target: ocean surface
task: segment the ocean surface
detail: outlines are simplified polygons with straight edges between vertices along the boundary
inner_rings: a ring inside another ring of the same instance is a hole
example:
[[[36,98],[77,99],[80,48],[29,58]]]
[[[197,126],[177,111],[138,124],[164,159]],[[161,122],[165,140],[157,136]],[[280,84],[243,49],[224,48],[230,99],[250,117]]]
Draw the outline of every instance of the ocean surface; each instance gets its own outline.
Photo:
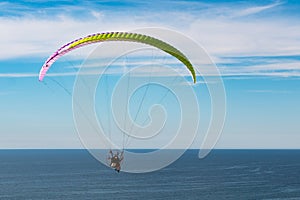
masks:
[[[31,199],[42,200],[54,199],[71,200],[104,199],[115,200],[140,199],[144,200],[153,199],[170,199],[174,200],[181,199],[187,200],[192,199],[200,200],[211,199],[221,200],[226,199],[270,199],[300,199],[300,150],[215,150],[202,160],[198,159],[198,150],[189,150],[178,160],[166,168],[155,172],[140,174],[118,173],[95,160],[86,150],[0,150],[0,200],[10,199],[17,200]]]

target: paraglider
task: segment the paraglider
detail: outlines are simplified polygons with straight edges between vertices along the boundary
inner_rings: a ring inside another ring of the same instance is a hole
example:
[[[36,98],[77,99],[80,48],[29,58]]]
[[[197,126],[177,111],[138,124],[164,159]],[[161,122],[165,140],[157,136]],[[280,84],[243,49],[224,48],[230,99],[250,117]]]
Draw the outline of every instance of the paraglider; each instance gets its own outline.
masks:
[[[42,67],[39,74],[39,81],[42,81],[48,70],[57,59],[69,52],[76,49],[89,44],[102,42],[109,41],[123,41],[136,42],[150,45],[155,47],[175,57],[185,65],[191,73],[194,83],[196,82],[196,77],[194,69],[191,63],[182,52],[181,52],[174,47],[167,43],[163,41],[150,36],[145,35],[136,33],[122,32],[110,32],[106,33],[100,33],[89,35],[85,37],[78,39],[68,43],[60,48],[48,58]]]
[[[169,54],[174,57],[186,66],[186,67],[190,72],[192,76],[194,83],[196,82],[196,78],[195,71],[192,64],[184,54],[180,51],[171,45],[163,41],[150,36],[145,35],[136,33],[124,32],[109,32],[107,33],[98,33],[86,36],[70,42],[64,45],[56,51],[46,60],[41,69],[39,75],[39,81],[43,80],[46,74],[49,69],[55,62],[57,60],[64,55],[76,49],[90,44],[103,42],[110,41],[120,41],[135,42],[149,45],[157,48]],[[121,168],[121,163],[124,158],[124,151],[115,153],[115,155],[110,149],[109,156],[108,160],[110,161],[109,166],[115,170],[115,171],[120,172]]]

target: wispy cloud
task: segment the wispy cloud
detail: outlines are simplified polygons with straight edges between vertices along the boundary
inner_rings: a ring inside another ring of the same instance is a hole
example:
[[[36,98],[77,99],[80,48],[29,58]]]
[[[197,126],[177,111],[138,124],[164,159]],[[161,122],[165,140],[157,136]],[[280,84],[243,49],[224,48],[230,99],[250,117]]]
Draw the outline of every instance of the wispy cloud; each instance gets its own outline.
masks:
[[[300,61],[299,56],[272,56],[266,57],[264,56],[246,57],[225,58],[219,59],[219,68],[223,76],[262,76],[295,77],[299,77],[300,73]]]
[[[38,74],[36,73],[0,73],[0,78],[21,78],[34,77],[38,77]]]
[[[36,7],[30,7],[18,4],[6,3],[2,3],[1,10],[11,9],[17,15],[24,15],[20,17],[14,17],[7,15],[0,17],[1,39],[2,48],[8,49],[0,55],[0,59],[12,57],[31,55],[46,55],[55,50],[61,45],[69,41],[88,34],[98,32],[128,30],[148,26],[164,26],[180,30],[191,36],[205,47],[212,54],[268,54],[276,52],[278,54],[289,54],[299,50],[298,34],[300,27],[292,22],[283,19],[273,20],[261,20],[241,21],[230,16],[226,18],[220,18],[216,9],[223,10],[226,5],[217,5],[201,4],[192,6],[193,2],[184,2],[185,7],[193,14],[180,10],[178,5],[176,10],[172,10],[157,12],[152,12],[151,16],[148,11],[137,10],[137,13],[123,13],[109,10],[109,8],[97,5],[56,5],[54,9],[50,6],[42,8],[42,11],[37,11]],[[222,12],[227,12],[237,16],[243,16],[257,13],[282,5],[281,1],[263,6],[246,6],[243,4],[227,8]],[[78,14],[79,11],[82,14],[74,16],[66,11],[71,10]],[[209,18],[202,13],[211,13]],[[53,13],[47,9],[59,10]],[[43,12],[48,14],[42,15]],[[32,11],[28,13],[28,9]]]
[[[294,93],[294,91],[292,92],[293,91],[281,90],[246,90],[246,92],[253,93],[261,93],[265,94],[266,93],[281,94],[287,94]]]
[[[272,18],[256,18],[255,15],[285,5],[279,0],[266,5],[237,3],[233,6],[222,4],[199,3],[183,1],[173,5],[177,8],[162,12],[154,12],[150,17],[148,11],[132,13],[113,12],[109,5],[92,5],[84,4],[78,5],[66,4],[54,4],[56,11],[49,5],[45,5],[41,11],[36,11],[36,8],[22,5],[3,2],[0,5],[0,10],[8,10],[10,14],[0,16],[0,36],[1,48],[6,50],[1,52],[0,59],[36,56],[46,57],[62,45],[69,41],[92,33],[110,31],[125,31],[147,26],[162,26],[180,30],[185,34],[191,37],[204,47],[215,59],[216,63],[223,63],[220,67],[221,75],[226,76],[244,76],[251,75],[274,76],[299,76],[299,62],[287,62],[278,57],[278,61],[265,59],[261,64],[248,62],[248,66],[242,65],[242,61],[234,59],[230,60],[222,58],[228,56],[251,56],[282,55],[297,55],[300,51],[300,27],[297,18],[283,18],[279,16],[272,16]],[[21,75],[22,74],[1,74],[0,77],[24,77],[34,75],[30,74]],[[74,52],[75,57],[88,55],[89,51],[80,51]],[[83,13],[79,18],[66,10]],[[183,5],[192,12],[189,13],[178,8]],[[236,62],[236,66],[227,65],[223,62]],[[246,16],[252,16],[249,20],[242,20]],[[141,6],[141,2],[132,6]],[[65,75],[73,75],[69,71]],[[129,5],[133,2],[123,2]],[[49,17],[49,13],[55,14]],[[81,16],[86,17],[84,21]],[[209,67],[204,69],[209,71]]]
[[[102,74],[117,75],[119,76],[128,73],[133,77],[174,77],[180,75],[188,77],[190,76],[190,72],[186,68],[186,67],[178,62],[168,59],[166,59],[154,62],[146,59],[144,60],[129,62],[118,61],[108,66],[103,66],[96,60],[91,61],[83,65],[74,65],[71,67],[65,67],[58,69],[50,70],[47,76],[77,76],[80,68],[82,68],[81,75],[98,75]],[[255,63],[245,65],[244,61],[238,60],[235,63],[234,60],[226,64],[223,63],[218,66],[219,72],[217,74],[213,65],[206,64],[201,65],[198,69],[202,75],[207,76],[237,77],[240,79],[248,78],[249,76],[272,77],[300,77],[300,61],[295,61],[295,60],[287,62],[284,60],[279,60],[275,63],[267,63],[263,64]],[[15,78],[38,77],[38,73],[0,73],[0,78]],[[197,76],[200,76],[198,71],[196,71]],[[53,66],[54,69],[57,66]]]
[[[236,12],[231,16],[235,17],[241,17],[250,15],[257,14],[264,11],[274,8],[283,4],[282,2],[278,1],[275,2],[267,5],[259,6],[255,6],[246,8]]]

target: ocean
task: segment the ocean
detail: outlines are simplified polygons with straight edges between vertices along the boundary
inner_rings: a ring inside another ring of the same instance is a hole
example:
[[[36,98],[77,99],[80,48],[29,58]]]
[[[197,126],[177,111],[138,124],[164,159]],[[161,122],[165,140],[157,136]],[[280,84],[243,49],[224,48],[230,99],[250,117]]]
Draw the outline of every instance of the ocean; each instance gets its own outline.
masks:
[[[214,150],[205,158],[201,160],[198,157],[198,150],[189,150],[178,160],[164,169],[150,173],[134,174],[122,172],[118,173],[95,160],[86,150],[0,150],[0,200],[25,200],[23,199],[38,200],[60,199],[65,200],[116,199],[124,200],[139,199],[145,200],[152,199],[174,200],[181,199],[187,200],[192,199],[199,200],[214,199],[218,200],[229,199],[262,199],[266,200],[283,199],[300,199],[300,150]]]

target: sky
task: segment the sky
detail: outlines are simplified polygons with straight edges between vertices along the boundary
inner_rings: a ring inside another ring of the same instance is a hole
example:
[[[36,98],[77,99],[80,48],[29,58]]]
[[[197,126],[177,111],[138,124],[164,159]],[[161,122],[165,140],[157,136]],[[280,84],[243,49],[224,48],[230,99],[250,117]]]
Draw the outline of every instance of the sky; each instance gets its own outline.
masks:
[[[226,94],[226,117],[222,133],[215,148],[227,148],[264,149],[268,148],[293,149],[300,148],[300,108],[299,104],[300,96],[300,15],[299,11],[300,5],[299,1],[224,1],[220,0],[210,1],[139,1],[131,0],[119,1],[44,1],[0,1],[0,41],[1,45],[0,62],[0,148],[84,148],[76,129],[76,125],[73,118],[72,94],[77,72],[84,61],[97,46],[88,47],[77,50],[62,58],[54,64],[44,82],[38,82],[38,73],[45,60],[57,49],[64,44],[75,39],[94,33],[112,31],[128,31],[150,27],[159,27],[179,32],[199,44],[208,54],[219,70]],[[143,126],[147,123],[147,110],[152,105],[160,103],[160,98],[166,95],[166,89],[153,84],[149,86],[145,86],[135,93],[129,103],[130,116]],[[114,132],[113,136],[118,140],[124,136],[111,126],[111,116],[106,109],[115,84],[120,77],[120,73],[111,73],[114,75],[104,77],[95,98],[99,104],[95,105],[97,116],[105,132]],[[158,117],[165,116],[167,110],[170,122],[164,126],[162,136],[157,138],[153,146],[153,142],[147,143],[132,140],[130,147],[136,148],[163,146],[165,142],[172,139],[171,133],[175,132],[180,119],[175,119],[179,114],[178,103],[174,95],[169,95],[164,100],[165,111],[158,110]],[[210,97],[205,82],[199,77],[200,82],[193,87],[196,94],[201,116],[199,130],[191,148],[199,148],[204,139],[205,132],[209,124],[211,113]],[[148,54],[121,57],[118,64],[130,68],[130,61],[149,66],[142,71],[147,79],[151,70],[146,71],[158,61],[176,65],[176,60],[152,48]],[[146,90],[147,92],[145,103],[140,103]],[[124,98],[119,98],[116,104],[124,103]],[[164,78],[172,81],[172,76]],[[174,83],[180,85],[180,80]],[[178,70],[185,70],[177,66]],[[113,72],[114,68],[109,69]]]

